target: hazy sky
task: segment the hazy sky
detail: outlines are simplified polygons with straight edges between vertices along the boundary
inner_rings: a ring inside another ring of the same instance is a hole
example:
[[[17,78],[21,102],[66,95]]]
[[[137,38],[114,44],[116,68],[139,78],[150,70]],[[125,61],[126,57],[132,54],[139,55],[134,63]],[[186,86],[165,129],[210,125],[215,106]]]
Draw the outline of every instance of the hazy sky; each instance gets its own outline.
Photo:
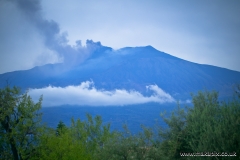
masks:
[[[159,50],[190,61],[205,64],[209,64],[226,68],[240,71],[240,17],[240,0],[234,0],[152,0],[106,0],[102,1],[96,0],[70,0],[66,1],[52,0],[0,0],[0,73],[23,69],[28,69],[38,65],[49,63],[61,62],[67,59],[70,54],[79,54],[80,52],[75,50],[78,45],[74,42],[81,39],[83,46],[88,38],[94,41],[100,41],[102,45],[111,47],[117,49],[128,46],[143,46],[150,45]]]

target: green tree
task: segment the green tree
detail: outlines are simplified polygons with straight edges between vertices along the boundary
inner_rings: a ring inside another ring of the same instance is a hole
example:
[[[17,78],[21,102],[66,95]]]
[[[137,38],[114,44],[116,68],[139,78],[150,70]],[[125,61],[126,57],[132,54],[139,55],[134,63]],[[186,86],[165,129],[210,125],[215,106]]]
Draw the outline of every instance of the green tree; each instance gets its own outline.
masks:
[[[134,160],[157,160],[161,158],[160,152],[155,144],[154,139],[153,133],[152,129],[142,126],[143,131],[136,134],[132,134],[128,129],[126,125],[124,127],[124,131],[122,132],[114,132],[113,136],[110,138],[108,140],[105,144],[103,148],[99,148],[96,153],[95,158],[101,160],[101,159],[118,160],[125,160],[129,159]]]
[[[84,143],[86,147],[88,152],[92,155],[93,155],[96,149],[100,147],[101,149],[105,144],[105,143],[112,135],[112,133],[110,131],[110,124],[104,125],[102,123],[102,118],[99,116],[95,116],[94,118],[89,114],[87,114],[87,119],[86,121],[82,121],[79,119],[78,118],[76,122],[73,118],[72,121],[70,129],[72,135],[76,141],[80,141]]]
[[[67,127],[61,120],[55,130],[50,128],[45,128],[45,134],[41,136],[41,142],[38,148],[38,153],[31,159],[52,159],[73,160],[78,159],[85,160],[94,159],[97,148],[103,148],[107,140],[111,137],[112,133],[110,131],[110,124],[104,125],[102,124],[102,120],[100,116],[93,117],[87,113],[87,120],[83,121],[79,119],[76,120],[72,119],[71,127]]]
[[[56,130],[55,130],[51,128],[46,128],[45,132],[46,133],[41,136],[41,142],[38,147],[37,150],[39,151],[35,155],[31,157],[31,160],[47,160],[45,159],[54,160],[90,160],[91,156],[86,149],[86,147],[83,142],[75,139],[76,138],[72,136],[72,132],[69,128],[65,127],[68,128],[62,132],[61,131],[59,135],[56,135]]]
[[[240,101],[236,99],[226,102],[218,102],[218,92],[199,92],[198,95],[193,96],[193,102],[194,106],[193,108],[189,108],[187,118],[186,117],[187,123],[186,130],[188,134],[187,140],[189,148],[194,152],[204,152],[206,151],[211,152],[216,152],[220,153],[225,152],[231,153],[236,152],[240,155],[240,135],[239,137],[240,129]]]
[[[169,127],[168,129],[159,131],[160,139],[160,151],[163,155],[163,159],[187,159],[190,157],[181,157],[180,152],[190,153],[194,153],[213,152],[221,153],[223,152],[232,153],[236,152],[238,156],[240,153],[240,135],[239,137],[240,129],[240,102],[239,98],[227,101],[219,102],[217,92],[206,92],[198,92],[198,94],[192,96],[192,100],[193,106],[184,108],[180,108],[180,106],[175,110],[169,118],[163,118]],[[204,157],[206,159],[225,159],[226,157],[216,156],[214,157]],[[202,157],[194,157],[194,159],[201,159]]]
[[[65,132],[66,132],[67,128],[68,129],[64,123],[62,122],[64,121],[59,121],[56,131],[56,135],[60,135]]]
[[[0,89],[0,149],[0,159],[12,159],[16,160],[25,159],[29,159],[36,151],[35,149],[38,143],[41,132],[41,114],[39,111],[41,107],[42,98],[41,96],[38,103],[34,103],[31,98],[27,93],[21,94],[20,89],[16,87],[10,88],[8,85],[5,89]]]
[[[179,102],[177,105],[177,109],[173,111],[169,118],[165,118],[165,114],[161,113],[161,116],[165,122],[168,126],[168,129],[163,129],[160,125],[158,135],[159,133],[159,143],[158,143],[163,160],[164,159],[181,159],[180,152],[185,151],[185,152],[189,151],[191,151],[186,148],[186,139],[185,139],[187,135],[186,130],[186,119],[187,113],[185,109],[180,107]]]

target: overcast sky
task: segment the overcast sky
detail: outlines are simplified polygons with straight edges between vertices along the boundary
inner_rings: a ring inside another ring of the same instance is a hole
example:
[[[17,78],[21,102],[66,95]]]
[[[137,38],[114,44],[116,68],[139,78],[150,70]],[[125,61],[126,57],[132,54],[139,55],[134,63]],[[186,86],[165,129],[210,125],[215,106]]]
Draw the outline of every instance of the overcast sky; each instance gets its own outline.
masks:
[[[73,46],[77,47],[75,41],[80,40],[84,46],[87,39],[91,39],[94,41],[100,41],[102,45],[111,47],[117,49],[128,46],[143,46],[150,45],[159,50],[184,59],[194,62],[213,65],[235,70],[240,71],[240,17],[240,0],[234,0],[163,0],[106,0],[102,1],[96,0],[70,0],[66,1],[52,0],[0,0],[0,73],[31,68],[37,65],[42,65],[48,63],[52,63],[61,62],[67,59],[66,53],[71,53],[76,54]]]

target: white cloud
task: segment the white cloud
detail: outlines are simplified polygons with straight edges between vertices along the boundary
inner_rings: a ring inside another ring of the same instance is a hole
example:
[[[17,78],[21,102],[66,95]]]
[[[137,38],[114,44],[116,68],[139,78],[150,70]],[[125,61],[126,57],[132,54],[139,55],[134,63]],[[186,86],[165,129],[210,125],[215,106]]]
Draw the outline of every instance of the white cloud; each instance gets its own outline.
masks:
[[[57,87],[51,86],[39,89],[30,89],[29,94],[35,102],[43,94],[43,106],[57,106],[66,104],[71,105],[77,105],[100,106],[109,106],[124,105],[139,104],[151,102],[163,103],[170,102],[175,102],[174,98],[156,85],[152,85],[146,86],[147,89],[152,91],[154,93],[150,96],[145,96],[138,92],[133,90],[116,89],[116,90],[109,91],[101,89],[96,89],[93,82],[87,81],[83,82],[78,86]]]
[[[178,102],[181,104],[191,104],[193,102],[189,99],[185,99],[187,100],[179,100]]]
[[[187,99],[185,102],[187,103],[191,103],[191,100]]]

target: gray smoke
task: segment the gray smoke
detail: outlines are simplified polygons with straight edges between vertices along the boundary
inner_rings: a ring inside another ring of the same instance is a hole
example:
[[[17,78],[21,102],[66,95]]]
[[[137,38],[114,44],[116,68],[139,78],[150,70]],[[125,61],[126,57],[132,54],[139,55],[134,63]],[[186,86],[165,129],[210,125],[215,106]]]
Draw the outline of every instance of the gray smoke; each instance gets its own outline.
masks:
[[[95,50],[102,44],[96,43],[92,41],[87,41],[86,46],[82,46],[81,41],[76,41],[76,45],[72,46],[68,44],[67,32],[62,32],[58,23],[53,20],[49,20],[44,18],[42,13],[41,2],[40,0],[0,0],[0,48],[1,52],[0,59],[6,61],[1,63],[1,68],[0,73],[6,70],[11,70],[28,69],[37,65],[42,65],[48,63],[53,63],[64,62],[68,66],[76,65],[82,62]],[[12,66],[7,65],[10,61],[14,62]]]
[[[72,64],[81,63],[89,54],[95,50],[97,46],[102,45],[98,42],[99,43],[95,43],[92,41],[87,41],[86,43],[86,47],[81,46],[81,41],[77,41],[75,46],[71,47],[73,46],[68,45],[67,32],[60,33],[60,28],[58,24],[58,23],[53,20],[48,20],[43,18],[41,11],[41,5],[40,0],[15,0],[16,3],[18,7],[24,14],[29,21],[38,29],[39,33],[43,36],[44,40],[46,46],[52,50],[56,51],[60,56],[64,58],[64,62],[68,64]]]

